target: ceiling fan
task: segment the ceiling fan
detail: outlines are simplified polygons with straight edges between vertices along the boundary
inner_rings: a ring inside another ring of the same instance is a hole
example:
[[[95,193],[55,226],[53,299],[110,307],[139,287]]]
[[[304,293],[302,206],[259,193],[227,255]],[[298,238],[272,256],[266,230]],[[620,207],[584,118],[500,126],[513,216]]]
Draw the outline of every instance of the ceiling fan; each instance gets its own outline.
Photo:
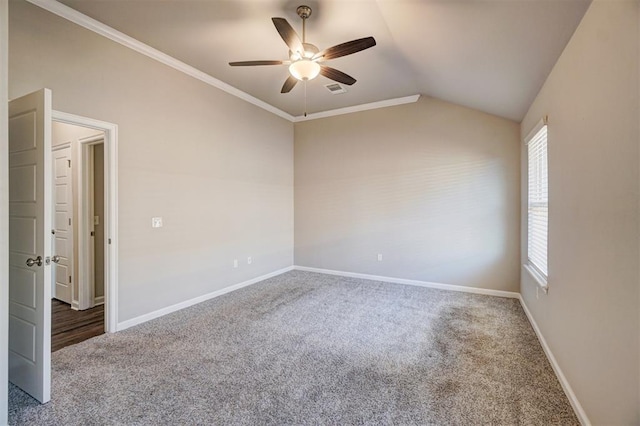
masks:
[[[348,85],[353,85],[357,80],[342,71],[321,64],[322,62],[348,55],[367,49],[376,45],[374,37],[366,37],[339,44],[321,51],[314,45],[306,42],[306,20],[311,16],[312,10],[309,6],[302,5],[297,8],[296,12],[302,20],[302,41],[286,19],[277,17],[271,18],[277,30],[289,49],[289,60],[261,60],[234,62],[229,62],[231,66],[288,65],[290,74],[282,86],[281,93],[289,93],[298,82],[311,80],[321,75],[335,81]]]

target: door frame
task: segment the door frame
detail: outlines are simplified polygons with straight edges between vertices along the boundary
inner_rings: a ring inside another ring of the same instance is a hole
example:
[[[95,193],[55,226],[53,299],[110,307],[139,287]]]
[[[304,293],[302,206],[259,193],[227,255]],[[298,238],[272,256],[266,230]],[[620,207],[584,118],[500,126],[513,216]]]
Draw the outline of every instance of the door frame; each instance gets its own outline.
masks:
[[[94,205],[94,163],[93,146],[104,143],[105,138],[102,134],[79,139],[78,190],[79,211],[78,234],[78,259],[79,263],[78,274],[78,297],[79,309],[83,310],[94,307],[95,265],[95,251],[90,229],[93,227]],[[107,180],[105,175],[104,204],[106,213],[108,205],[106,186]],[[105,234],[105,250],[108,245],[108,238]],[[105,174],[106,176],[106,155],[105,157]],[[107,260],[105,255],[105,266]]]
[[[52,114],[53,121],[100,130],[104,132],[104,136],[99,138],[104,139],[105,203],[104,221],[105,237],[105,287],[104,291],[105,297],[105,332],[112,333],[117,331],[118,317],[118,183],[117,171],[118,149],[117,143],[118,137],[118,126],[115,124],[59,111],[53,109]],[[87,224],[78,223],[78,239],[79,243],[78,254],[82,253],[82,242],[87,229]],[[91,143],[92,138],[80,142],[81,147]],[[81,221],[87,221],[86,215],[82,215]],[[81,208],[88,202],[83,198]],[[81,275],[83,267],[79,267],[79,272]],[[79,193],[83,194],[83,189],[79,188]],[[78,175],[83,176],[81,168]],[[80,178],[78,184],[83,185]],[[82,168],[82,164],[77,165]]]

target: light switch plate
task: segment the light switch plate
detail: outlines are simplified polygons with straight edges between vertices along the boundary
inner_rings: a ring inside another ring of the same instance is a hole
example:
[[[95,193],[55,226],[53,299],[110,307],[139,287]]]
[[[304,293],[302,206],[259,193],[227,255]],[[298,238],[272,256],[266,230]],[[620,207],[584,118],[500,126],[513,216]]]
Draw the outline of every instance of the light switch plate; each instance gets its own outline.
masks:
[[[155,228],[159,228],[163,226],[162,217],[153,217],[152,220],[152,227]]]

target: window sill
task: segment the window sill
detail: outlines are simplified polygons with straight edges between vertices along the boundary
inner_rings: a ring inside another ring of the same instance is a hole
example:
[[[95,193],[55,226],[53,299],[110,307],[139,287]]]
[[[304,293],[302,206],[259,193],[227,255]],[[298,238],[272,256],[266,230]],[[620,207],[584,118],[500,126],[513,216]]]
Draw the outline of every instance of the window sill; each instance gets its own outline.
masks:
[[[548,286],[547,279],[528,264],[524,264],[523,266],[524,268],[534,280],[537,284],[544,292],[546,294],[548,291]]]

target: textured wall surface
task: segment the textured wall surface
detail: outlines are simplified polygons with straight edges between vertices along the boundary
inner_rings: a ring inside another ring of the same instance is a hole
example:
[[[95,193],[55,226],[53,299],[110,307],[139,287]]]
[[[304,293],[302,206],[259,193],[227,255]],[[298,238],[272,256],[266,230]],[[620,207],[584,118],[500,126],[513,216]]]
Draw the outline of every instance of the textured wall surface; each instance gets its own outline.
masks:
[[[430,98],[423,97],[416,103],[299,123],[295,124],[295,261],[297,265],[499,290],[518,291],[519,275],[519,127],[517,123],[474,110]]]
[[[118,178],[119,182],[119,322],[292,265],[293,254],[293,125],[287,121],[25,2],[10,2],[10,97],[16,97],[44,87],[52,88],[54,109],[117,124],[119,128]],[[163,216],[164,228],[151,228],[151,217]],[[240,259],[240,268],[233,269],[233,259]],[[253,256],[253,264],[247,265],[247,256]]]
[[[594,1],[521,124],[523,138],[543,115],[548,115],[549,197],[549,294],[536,297],[536,284],[526,271],[522,273],[521,293],[579,401],[593,424],[640,424],[638,398],[639,328],[638,225],[639,113],[638,62],[638,1]],[[526,197],[523,197],[522,218],[522,261],[526,260]],[[526,147],[522,145],[523,170],[526,170]],[[522,181],[523,194],[526,194],[526,172]]]

